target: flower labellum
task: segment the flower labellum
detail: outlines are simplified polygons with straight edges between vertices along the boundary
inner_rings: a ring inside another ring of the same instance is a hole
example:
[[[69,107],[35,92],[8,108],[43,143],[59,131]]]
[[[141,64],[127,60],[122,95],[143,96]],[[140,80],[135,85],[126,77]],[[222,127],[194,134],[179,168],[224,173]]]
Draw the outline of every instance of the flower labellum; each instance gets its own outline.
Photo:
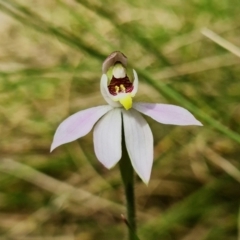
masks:
[[[167,104],[147,103],[133,103],[133,99],[138,89],[138,76],[134,69],[132,78],[127,70],[127,59],[125,55],[118,51],[109,55],[103,63],[102,68],[103,72],[100,83],[100,89],[102,94],[108,105],[100,106],[87,109],[76,113],[64,120],[59,126],[54,136],[53,142],[51,147],[51,151],[61,145],[75,140],[86,135],[94,126],[94,147],[95,153],[98,159],[106,168],[110,169],[121,159],[122,153],[122,128],[123,126],[126,146],[132,165],[139,176],[146,184],[149,182],[153,160],[153,136],[150,127],[140,113],[144,114],[163,124],[170,124],[183,126],[190,125],[194,125],[203,126],[188,110],[181,107]]]
[[[127,110],[129,110],[132,106],[132,99],[135,95],[137,90],[138,80],[137,75],[138,74],[134,73],[135,80],[131,81],[127,74],[127,72],[126,68],[123,63],[118,60],[122,59],[119,57],[117,58],[118,55],[123,55],[119,52],[115,52],[116,56],[115,57],[116,59],[112,66],[108,68],[106,68],[107,74],[106,72],[107,78],[107,86],[108,90],[106,89],[107,94],[109,98],[116,102],[118,102]],[[104,75],[102,81],[106,81],[105,77]],[[105,88],[106,87],[106,83],[104,83]],[[111,57],[109,61],[112,61]],[[106,65],[106,60],[105,63]]]

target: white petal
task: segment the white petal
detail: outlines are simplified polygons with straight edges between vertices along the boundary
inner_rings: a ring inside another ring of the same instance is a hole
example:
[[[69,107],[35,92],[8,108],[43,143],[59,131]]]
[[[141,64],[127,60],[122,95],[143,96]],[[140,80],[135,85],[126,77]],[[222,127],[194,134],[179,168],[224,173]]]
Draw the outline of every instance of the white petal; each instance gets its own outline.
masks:
[[[135,70],[133,69],[134,78],[133,83],[133,89],[131,93],[131,96],[134,97],[138,90],[138,84],[139,80],[138,82],[138,76]]]
[[[202,126],[202,123],[197,120],[189,111],[181,107],[173,105],[167,104],[159,104],[139,103],[135,103],[134,105],[133,103],[133,108],[144,114],[149,116],[155,120],[161,123],[165,124],[182,125],[182,126],[187,125],[197,125]]]
[[[57,147],[61,145],[75,140],[85,135],[89,132],[90,132],[95,123],[106,113],[110,110],[112,109],[112,107],[107,105],[108,106],[101,106],[95,107],[78,112],[72,115],[63,121],[58,127],[54,136],[53,142],[51,146],[51,151]]]
[[[122,148],[121,144],[122,136],[121,110],[118,108],[116,108],[107,113],[96,125],[94,128],[94,145],[95,153],[99,161],[108,169],[112,167],[120,160],[122,153]]]
[[[108,104],[114,107],[121,107],[121,104],[118,102],[116,102],[112,100],[114,96],[113,96],[109,93],[108,86],[108,79],[106,74],[103,74],[101,78],[100,85],[100,87],[101,93],[105,100]]]
[[[127,111],[122,109],[123,113],[124,135],[125,135],[126,147],[133,166],[135,170],[142,180],[146,183],[149,181],[152,167],[153,159],[153,138],[151,130],[148,124],[144,118],[134,109],[131,109]]]

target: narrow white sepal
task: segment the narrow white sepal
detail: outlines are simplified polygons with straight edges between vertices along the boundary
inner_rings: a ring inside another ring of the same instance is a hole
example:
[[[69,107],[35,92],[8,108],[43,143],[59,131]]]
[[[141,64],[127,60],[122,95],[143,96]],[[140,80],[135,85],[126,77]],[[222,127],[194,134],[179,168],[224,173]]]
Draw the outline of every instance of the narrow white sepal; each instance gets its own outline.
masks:
[[[90,132],[95,123],[106,113],[110,110],[112,109],[112,107],[108,105],[104,106],[101,106],[95,107],[80,111],[72,115],[66,119],[60,124],[55,133],[53,141],[51,147],[51,151],[57,147],[61,145],[66,143],[71,142],[85,135]]]
[[[123,115],[124,132],[126,145],[127,150],[134,169],[142,180],[147,184],[149,182],[153,161],[153,136],[150,128],[148,124],[144,118],[135,110],[131,109],[127,111],[122,109]]]
[[[101,93],[106,102],[110,105],[114,107],[121,107],[121,104],[118,102],[116,102],[112,100],[114,96],[113,96],[109,93],[108,86],[108,78],[106,74],[102,74],[101,80],[100,83],[100,87]]]
[[[202,123],[197,120],[187,109],[178,106],[167,104],[163,104],[143,103],[134,103],[133,106],[136,110],[148,116],[161,123],[166,124],[178,125],[182,126],[191,125],[195,125],[202,126]]]
[[[94,128],[94,145],[95,153],[99,161],[108,169],[113,167],[120,159],[122,155],[122,143],[121,145],[122,137],[122,130],[121,132],[122,126],[121,111],[119,108],[115,108],[107,113],[96,125]]]

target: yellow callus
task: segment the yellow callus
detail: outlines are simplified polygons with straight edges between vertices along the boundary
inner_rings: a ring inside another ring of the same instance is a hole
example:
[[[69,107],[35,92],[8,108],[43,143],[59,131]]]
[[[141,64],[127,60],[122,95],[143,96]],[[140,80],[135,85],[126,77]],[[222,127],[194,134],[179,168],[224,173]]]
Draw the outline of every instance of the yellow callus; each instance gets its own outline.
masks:
[[[129,110],[132,106],[132,99],[131,94],[127,94],[123,96],[121,96],[121,99],[120,97],[119,101],[123,107],[127,110]]]

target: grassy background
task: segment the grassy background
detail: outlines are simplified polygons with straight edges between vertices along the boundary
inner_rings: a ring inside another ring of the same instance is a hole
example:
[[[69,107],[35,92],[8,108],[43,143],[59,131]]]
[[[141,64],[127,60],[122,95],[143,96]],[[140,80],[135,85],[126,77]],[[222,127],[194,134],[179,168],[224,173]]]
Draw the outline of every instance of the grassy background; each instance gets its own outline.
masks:
[[[148,188],[136,177],[136,194],[139,235],[139,239],[156,240],[239,240],[240,222],[239,212],[240,182],[239,162],[240,154],[240,103],[239,58],[201,34],[202,28],[206,27],[218,34],[228,42],[240,47],[239,39],[240,33],[240,0],[225,1],[209,0],[175,1],[148,1],[126,0],[122,1],[72,0],[0,0],[0,168],[0,239],[54,239],[58,240],[125,239],[126,227],[121,218],[121,213],[125,213],[123,189],[117,166],[108,172],[98,161],[93,153],[92,133],[79,140],[60,147],[50,154],[49,150],[53,135],[58,125],[64,118],[77,111],[101,104],[105,104],[99,91],[99,82],[102,62],[112,51],[119,50],[128,56],[130,66],[135,68],[139,74],[140,86],[135,101],[162,102],[179,105],[188,109],[203,123],[204,127],[184,127],[161,125],[147,118],[153,131],[155,142],[155,158],[151,180]]]

